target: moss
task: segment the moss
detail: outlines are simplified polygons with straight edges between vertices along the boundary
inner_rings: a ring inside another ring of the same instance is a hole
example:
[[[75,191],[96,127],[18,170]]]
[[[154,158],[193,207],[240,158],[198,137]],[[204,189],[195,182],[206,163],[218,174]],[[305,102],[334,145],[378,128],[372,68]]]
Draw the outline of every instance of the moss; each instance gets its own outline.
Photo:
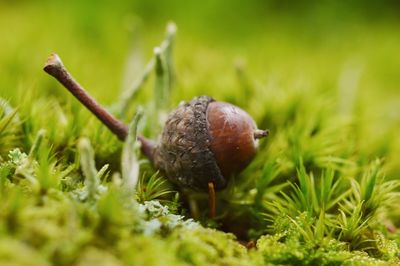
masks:
[[[118,251],[117,252],[119,258],[127,265],[150,266],[165,265],[188,265],[178,258],[177,258],[174,247],[170,241],[166,241],[158,237],[154,236],[146,236],[143,235],[134,237],[125,241],[120,242],[117,247]]]
[[[321,239],[313,238],[312,240],[305,238],[301,231],[306,230],[309,225],[310,220],[306,218],[308,215],[301,215],[292,222],[290,219],[280,219],[274,235],[266,235],[261,237],[257,242],[258,252],[262,254],[265,263],[270,263],[278,265],[282,264],[287,265],[376,265],[397,265],[400,261],[398,257],[399,248],[393,241],[389,240],[380,234],[377,237],[376,243],[382,251],[372,256],[371,252],[357,250],[351,251],[348,243],[339,241],[329,236]],[[296,221],[301,227],[295,226]]]
[[[346,18],[359,4],[332,6],[321,3],[310,9],[305,5],[302,14],[285,10],[285,5],[274,7],[264,1],[236,1],[232,5],[220,4],[190,6],[190,0],[153,5],[148,1],[126,1],[120,5],[92,4],[76,0],[65,2],[33,1],[0,1],[0,25],[1,36],[11,36],[1,43],[0,56],[0,165],[0,265],[351,265],[399,265],[400,232],[399,181],[400,172],[399,103],[399,22],[386,16],[366,21],[356,17]],[[143,119],[135,124],[139,133],[156,138],[160,132],[160,120],[181,101],[206,94],[218,100],[232,102],[252,114],[259,127],[271,129],[269,138],[259,142],[259,151],[249,167],[239,175],[230,179],[227,188],[217,192],[217,216],[209,222],[207,194],[184,193],[156,171],[138,151],[133,132],[130,141],[122,144],[74,99],[40,70],[46,54],[56,48],[70,70],[100,103],[107,105],[108,110],[128,123],[139,105],[143,108]],[[160,37],[165,18],[163,11],[176,18],[180,31],[178,47],[174,42],[174,32],[169,32],[145,67],[141,62]],[[257,248],[246,250],[232,234],[220,230],[232,231],[240,240],[257,240]],[[124,59],[128,64],[122,94],[117,89]],[[242,19],[232,16],[226,20],[220,20],[233,6],[241,9]],[[135,45],[143,40],[145,53]],[[131,51],[129,45],[131,38],[135,40]],[[345,12],[338,21],[339,10]],[[198,32],[201,23],[205,30]],[[121,149],[126,156],[120,158]]]
[[[45,257],[36,249],[28,245],[21,241],[15,239],[9,238],[2,238],[0,241],[0,264],[6,266],[18,266],[22,265],[27,266],[32,266],[37,265],[44,266],[51,265]]]
[[[79,266],[91,265],[106,266],[122,266],[124,265],[122,261],[121,261],[115,256],[106,250],[103,250],[97,249],[93,247],[90,247],[83,250],[80,255],[74,263],[74,265]],[[134,265],[141,265],[139,264],[131,264]]]
[[[194,230],[176,230],[168,239],[168,241],[172,241],[176,255],[179,259],[191,265],[252,265],[252,263],[249,259],[246,248],[237,242],[232,234],[228,234],[220,232],[214,229],[199,228]]]

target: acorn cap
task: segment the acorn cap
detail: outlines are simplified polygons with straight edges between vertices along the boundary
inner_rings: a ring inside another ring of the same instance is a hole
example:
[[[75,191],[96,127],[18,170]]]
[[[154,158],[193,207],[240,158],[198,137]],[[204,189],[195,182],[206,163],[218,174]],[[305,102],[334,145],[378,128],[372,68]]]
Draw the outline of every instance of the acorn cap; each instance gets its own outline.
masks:
[[[210,148],[211,139],[209,134],[207,122],[207,110],[209,103],[214,102],[213,98],[206,96],[201,96],[195,98],[189,102],[181,105],[174,111],[170,114],[166,123],[158,145],[155,149],[154,156],[154,162],[156,167],[162,170],[171,181],[183,187],[191,188],[197,190],[207,190],[208,182],[213,182],[217,190],[227,186],[227,180],[222,174],[218,166],[214,155]]]

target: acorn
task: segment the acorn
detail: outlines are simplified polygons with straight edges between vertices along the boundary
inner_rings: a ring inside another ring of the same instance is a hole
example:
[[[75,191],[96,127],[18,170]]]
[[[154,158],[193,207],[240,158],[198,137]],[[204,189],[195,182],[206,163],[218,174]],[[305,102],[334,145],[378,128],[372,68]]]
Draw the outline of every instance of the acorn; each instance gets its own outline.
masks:
[[[215,209],[215,191],[226,187],[230,177],[244,169],[256,154],[257,140],[268,135],[268,131],[259,130],[250,115],[238,107],[228,103],[216,101],[212,98],[207,96],[199,96],[187,103],[183,103],[170,113],[162,133],[157,143],[142,136],[137,136],[142,145],[142,152],[154,163],[155,167],[163,172],[169,180],[183,188],[187,188],[209,192],[210,198],[210,206]],[[52,54],[48,59],[45,65],[44,70],[55,78],[62,84],[121,140],[125,139],[128,133],[128,127],[102,107],[76,82],[63,65],[60,59],[56,54]]]
[[[217,190],[225,188],[230,177],[244,169],[256,154],[257,140],[268,135],[268,131],[259,130],[250,115],[238,107],[228,103],[216,101],[212,98],[207,96],[199,96],[187,103],[182,104],[176,109],[170,113],[158,142],[154,148],[152,158],[156,167],[164,172],[171,181],[182,187],[198,190],[208,190],[208,185],[211,181]]]

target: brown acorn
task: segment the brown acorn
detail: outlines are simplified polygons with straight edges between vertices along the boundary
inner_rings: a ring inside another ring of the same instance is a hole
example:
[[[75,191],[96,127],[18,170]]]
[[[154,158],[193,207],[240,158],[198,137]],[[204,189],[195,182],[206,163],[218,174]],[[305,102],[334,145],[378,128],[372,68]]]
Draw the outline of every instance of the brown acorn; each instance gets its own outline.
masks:
[[[154,164],[160,170],[173,182],[184,188],[207,191],[215,196],[214,189],[223,189],[227,184],[230,177],[244,169],[256,154],[257,139],[267,136],[269,131],[259,130],[250,115],[238,107],[228,103],[216,101],[212,98],[207,96],[199,96],[187,103],[182,104],[169,115],[162,133],[157,143],[140,136],[138,138],[142,145],[142,151]],[[65,68],[57,55],[53,54],[49,58],[45,65],[44,70],[59,81],[80,101],[115,134],[122,140],[126,138],[129,128],[123,123],[114,117],[102,107],[76,82]]]
[[[163,171],[170,180],[182,187],[198,190],[207,190],[211,181],[217,189],[222,189],[226,186],[231,175],[239,172],[247,166],[256,153],[257,139],[266,136],[269,132],[257,129],[254,120],[245,111],[229,103],[219,102],[208,96],[199,96],[189,102],[181,105],[170,114],[159,140],[154,149],[154,163],[157,168]]]

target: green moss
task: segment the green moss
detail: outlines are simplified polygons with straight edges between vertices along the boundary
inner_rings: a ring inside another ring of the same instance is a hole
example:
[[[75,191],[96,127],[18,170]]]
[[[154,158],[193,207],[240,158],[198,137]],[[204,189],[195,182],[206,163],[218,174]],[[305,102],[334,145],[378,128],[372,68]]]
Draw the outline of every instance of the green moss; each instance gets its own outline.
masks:
[[[175,248],[176,256],[181,260],[188,263],[190,265],[252,265],[252,263],[249,259],[246,248],[236,241],[233,235],[220,232],[213,229],[200,228],[195,230],[177,230],[169,238],[172,242],[172,244]]]
[[[0,47],[0,221],[0,265],[344,265],[399,265],[400,227],[399,190],[400,163],[399,112],[399,24],[390,11],[398,8],[384,0],[378,7],[364,1],[335,4],[330,3],[280,4],[270,1],[192,4],[181,1],[154,4],[148,1],[124,1],[110,5],[73,0],[65,2],[33,1],[1,1],[0,6],[0,25],[0,36],[6,36]],[[259,152],[249,167],[238,176],[231,179],[228,188],[217,193],[217,218],[208,219],[208,195],[199,193],[183,193],[154,169],[140,153],[135,138],[136,133],[157,138],[167,112],[181,101],[204,94],[239,105],[254,117],[259,127],[270,129],[270,137],[259,142]],[[58,52],[71,72],[97,100],[128,124],[140,109],[144,116],[136,115],[127,141],[122,143],[53,80],[40,70],[47,54],[53,51]],[[160,41],[167,14],[177,22],[179,37],[175,43],[175,32],[171,24],[164,40]],[[240,244],[252,239],[258,247],[248,250]],[[161,48],[155,55],[150,53],[156,44]]]
[[[10,238],[2,238],[0,241],[0,264],[6,266],[17,266],[21,265],[30,266],[38,265],[43,266],[51,265],[41,253],[37,250],[29,245],[25,244],[24,242],[20,241]]]
[[[270,263],[278,265],[282,264],[287,265],[395,265],[400,263],[398,256],[400,250],[394,242],[389,240],[382,235],[377,235],[376,243],[378,247],[375,251],[379,253],[377,254],[370,250],[363,251],[359,250],[350,250],[348,243],[339,241],[329,236],[321,239],[315,238],[309,239],[302,233],[310,229],[310,219],[304,214],[293,220],[286,218],[282,218],[277,221],[278,225],[275,228],[275,234],[263,236],[257,241],[258,252],[262,254],[265,263]]]
[[[120,243],[119,242],[118,248],[118,252],[119,256],[123,262],[127,265],[142,265],[144,266],[149,265],[153,266],[160,265],[186,265],[185,263],[177,258],[173,246],[170,241],[166,241],[158,237],[152,236],[147,236],[141,235]]]

